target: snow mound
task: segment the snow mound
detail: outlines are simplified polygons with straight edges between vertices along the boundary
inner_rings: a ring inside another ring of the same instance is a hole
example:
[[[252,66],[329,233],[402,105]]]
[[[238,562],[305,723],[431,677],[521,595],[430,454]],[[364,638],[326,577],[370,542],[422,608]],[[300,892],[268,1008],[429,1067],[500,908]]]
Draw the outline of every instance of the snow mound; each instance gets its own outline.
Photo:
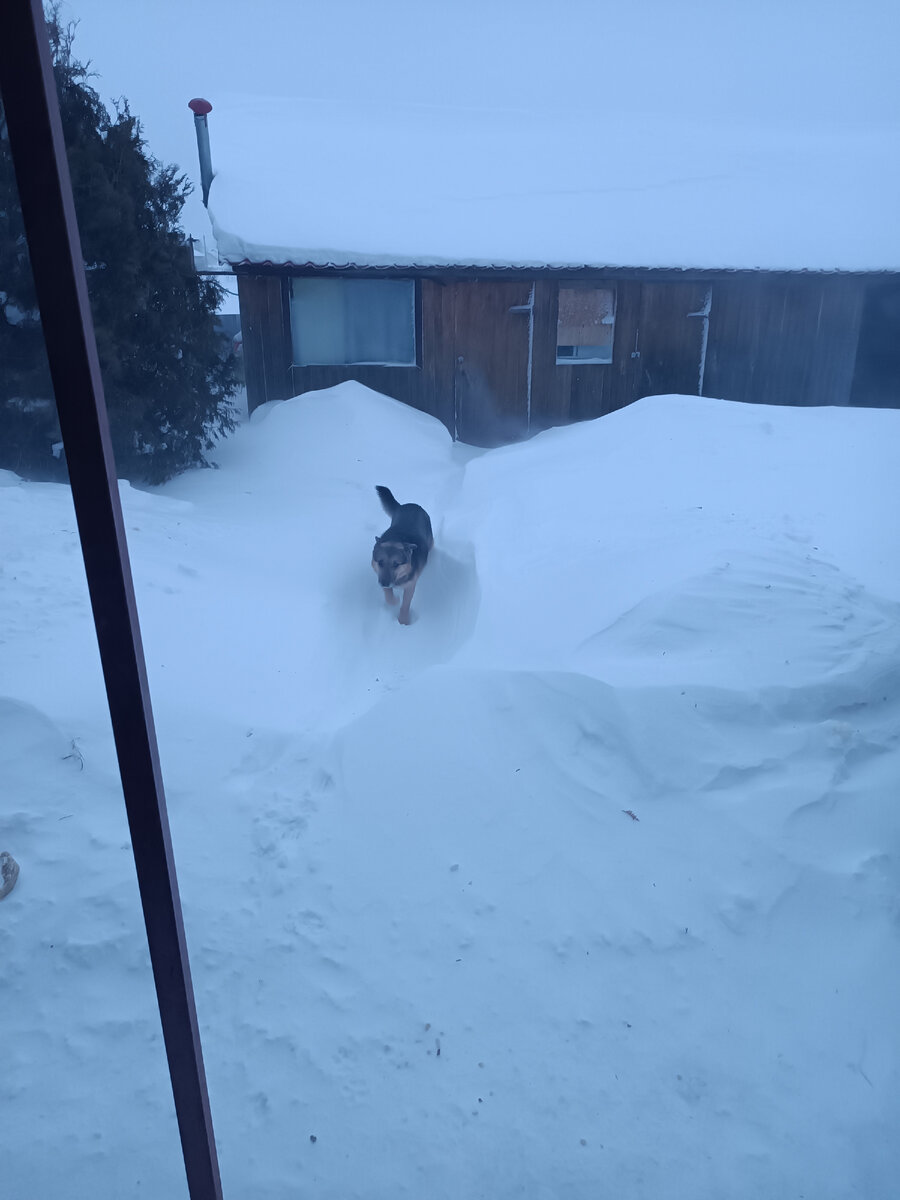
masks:
[[[308,392],[286,401],[270,402],[253,411],[249,424],[218,446],[215,456],[218,465],[242,473],[243,495],[264,493],[278,498],[280,505],[289,507],[302,501],[315,504],[317,513],[349,487],[371,487],[384,481],[399,497],[406,492],[406,478],[440,476],[452,458],[452,439],[441,422],[357,383],[349,382],[321,391]],[[200,484],[232,494],[233,476],[224,482],[212,471],[201,476],[183,476],[165,489],[175,495],[193,491]]]
[[[7,697],[0,696],[0,764],[7,768],[17,763],[20,759],[45,761],[57,757],[63,757],[65,742],[63,736],[51,720],[32,706]]]
[[[701,576],[689,578],[642,600],[602,631],[585,640],[573,654],[584,670],[625,684],[639,680],[662,683],[677,681],[754,689],[770,686],[816,686],[876,654],[894,657],[900,653],[900,605],[874,596],[835,566],[808,554],[790,555],[772,552],[768,557],[736,555]]]

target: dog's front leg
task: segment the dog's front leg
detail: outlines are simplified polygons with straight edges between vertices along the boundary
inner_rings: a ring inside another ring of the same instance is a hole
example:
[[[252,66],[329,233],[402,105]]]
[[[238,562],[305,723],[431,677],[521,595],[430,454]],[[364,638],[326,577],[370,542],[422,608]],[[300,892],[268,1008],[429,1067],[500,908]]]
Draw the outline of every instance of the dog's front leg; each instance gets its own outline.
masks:
[[[416,580],[403,588],[403,597],[398,619],[399,623],[406,625],[411,624],[410,615],[410,606],[416,585]]]
[[[394,605],[398,603],[398,600],[394,593],[392,588],[384,588],[385,601],[389,605]]]

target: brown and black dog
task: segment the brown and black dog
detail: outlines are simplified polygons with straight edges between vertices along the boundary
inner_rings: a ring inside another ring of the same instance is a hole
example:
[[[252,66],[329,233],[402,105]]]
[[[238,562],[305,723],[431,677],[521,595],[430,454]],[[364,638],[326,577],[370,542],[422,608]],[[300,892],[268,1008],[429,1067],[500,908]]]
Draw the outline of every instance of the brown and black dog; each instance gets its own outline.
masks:
[[[371,564],[377,575],[379,584],[384,590],[386,602],[392,605],[398,603],[392,588],[402,588],[403,596],[398,618],[400,624],[410,625],[410,605],[417,582],[425,566],[434,542],[430,518],[422,507],[414,503],[400,504],[386,486],[375,486],[383,508],[391,520],[391,525],[382,535],[376,538]]]

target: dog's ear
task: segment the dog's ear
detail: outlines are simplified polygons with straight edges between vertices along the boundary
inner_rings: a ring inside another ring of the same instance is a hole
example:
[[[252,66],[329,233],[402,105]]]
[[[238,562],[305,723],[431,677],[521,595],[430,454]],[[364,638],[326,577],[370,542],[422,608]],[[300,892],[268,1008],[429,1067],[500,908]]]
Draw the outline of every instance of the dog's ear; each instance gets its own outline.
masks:
[[[418,548],[415,543],[403,543],[403,548],[410,560],[410,562],[414,554]]]

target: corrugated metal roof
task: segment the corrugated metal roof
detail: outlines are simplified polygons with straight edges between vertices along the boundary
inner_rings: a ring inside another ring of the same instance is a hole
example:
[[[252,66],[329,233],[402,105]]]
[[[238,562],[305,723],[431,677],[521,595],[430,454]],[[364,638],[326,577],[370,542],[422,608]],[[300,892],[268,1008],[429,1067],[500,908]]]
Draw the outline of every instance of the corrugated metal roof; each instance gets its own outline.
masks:
[[[244,259],[227,263],[233,269],[267,269],[302,273],[327,271],[403,274],[408,275],[462,272],[482,272],[542,274],[576,274],[580,273],[641,274],[664,272],[672,274],[703,275],[741,274],[749,271],[760,273],[757,269],[743,268],[717,268],[625,266],[608,264],[540,264],[430,263],[410,263],[404,262],[371,264],[364,261],[335,262],[310,260],[298,262],[288,259],[281,261]],[[786,271],[765,268],[761,273],[802,275],[879,276],[890,277],[900,273],[900,269],[856,270],[803,268]],[[221,274],[221,271],[200,271],[204,274]]]

